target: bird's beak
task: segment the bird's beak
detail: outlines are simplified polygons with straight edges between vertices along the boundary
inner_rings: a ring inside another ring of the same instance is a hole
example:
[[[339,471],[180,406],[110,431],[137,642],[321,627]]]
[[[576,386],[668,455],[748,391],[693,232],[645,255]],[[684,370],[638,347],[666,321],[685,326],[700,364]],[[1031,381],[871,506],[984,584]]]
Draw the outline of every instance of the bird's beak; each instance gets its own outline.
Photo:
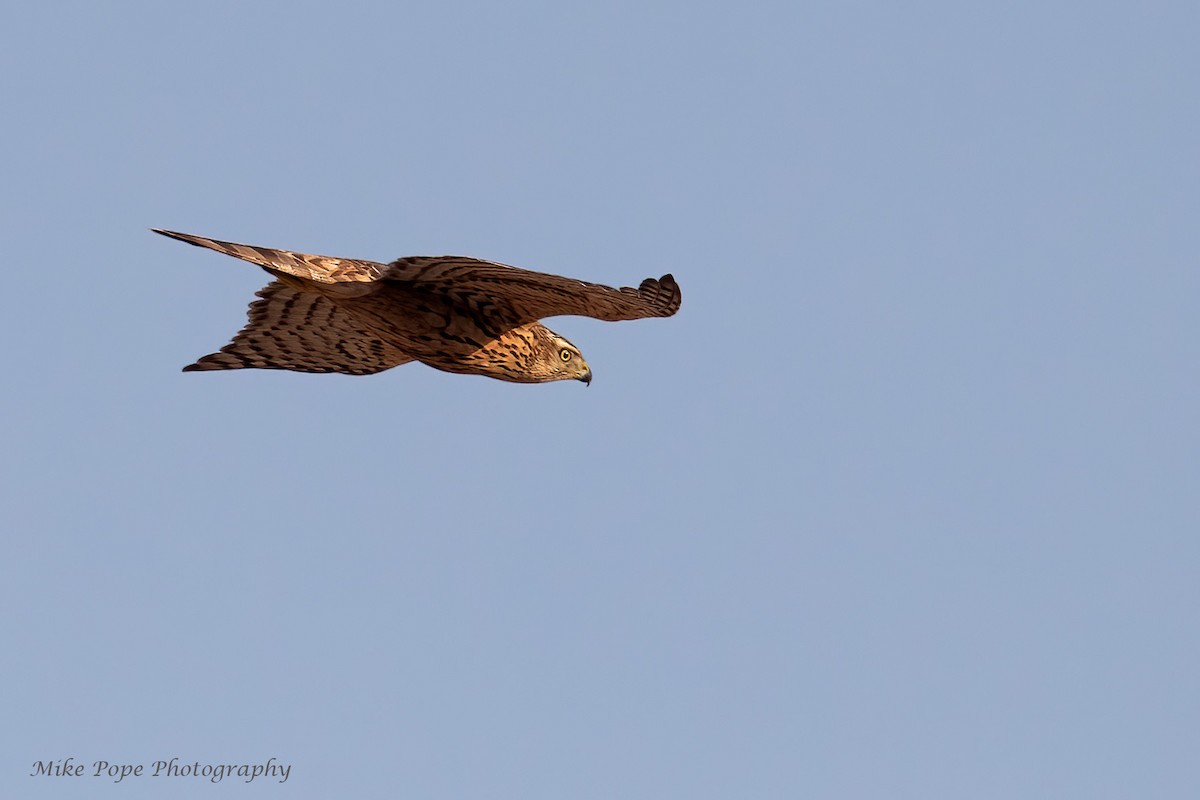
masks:
[[[590,367],[586,372],[578,377],[577,380],[584,382],[585,384],[589,386],[592,378],[592,373]]]

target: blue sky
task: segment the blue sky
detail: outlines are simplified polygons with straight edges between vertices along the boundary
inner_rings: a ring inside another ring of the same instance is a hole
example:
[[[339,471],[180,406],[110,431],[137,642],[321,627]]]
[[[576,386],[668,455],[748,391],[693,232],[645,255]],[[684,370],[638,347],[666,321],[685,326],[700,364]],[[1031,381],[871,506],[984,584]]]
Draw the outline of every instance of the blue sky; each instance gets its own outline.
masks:
[[[1197,794],[1200,568],[1197,210],[1200,199],[1200,11],[1186,3],[603,3],[128,3],[26,4],[0,13],[0,80],[4,101],[0,227],[6,247],[4,488],[2,795],[29,797],[212,797],[232,790],[195,779],[28,777],[35,760],[291,764],[289,782],[233,790],[304,797],[522,798],[931,797],[1183,797]],[[617,324],[565,317],[550,324],[584,351],[595,382],[522,387],[410,365],[366,379],[251,371],[182,375],[179,368],[228,341],[265,276],[252,266],[151,235],[150,226],[299,251],[375,259],[454,252],[620,286],[673,271],[685,293],[678,317]]]

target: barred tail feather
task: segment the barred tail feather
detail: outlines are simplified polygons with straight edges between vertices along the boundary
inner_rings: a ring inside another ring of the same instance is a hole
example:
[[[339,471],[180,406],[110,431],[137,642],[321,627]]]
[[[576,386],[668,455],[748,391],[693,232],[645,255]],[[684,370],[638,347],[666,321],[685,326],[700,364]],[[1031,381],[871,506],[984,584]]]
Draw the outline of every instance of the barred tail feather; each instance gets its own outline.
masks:
[[[409,362],[412,358],[381,340],[363,327],[334,300],[318,292],[304,290],[280,281],[274,281],[257,293],[260,299],[250,304],[247,324],[227,346],[183,368],[184,372],[251,368],[288,370],[312,373],[372,374]]]

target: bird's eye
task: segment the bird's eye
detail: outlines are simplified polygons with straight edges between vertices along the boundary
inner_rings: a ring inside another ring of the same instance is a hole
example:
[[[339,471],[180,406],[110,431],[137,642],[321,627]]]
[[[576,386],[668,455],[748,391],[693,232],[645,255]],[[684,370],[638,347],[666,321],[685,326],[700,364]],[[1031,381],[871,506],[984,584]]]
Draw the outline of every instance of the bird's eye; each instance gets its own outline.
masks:
[[[572,357],[572,353],[566,349],[562,349],[560,352],[560,358],[565,362],[570,361]]]

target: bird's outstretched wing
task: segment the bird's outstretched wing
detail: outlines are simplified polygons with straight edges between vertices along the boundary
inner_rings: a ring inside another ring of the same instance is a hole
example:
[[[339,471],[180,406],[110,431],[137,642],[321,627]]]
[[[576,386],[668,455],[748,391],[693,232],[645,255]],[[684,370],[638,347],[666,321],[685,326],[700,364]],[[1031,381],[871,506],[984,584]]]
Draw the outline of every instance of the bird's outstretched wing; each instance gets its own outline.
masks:
[[[221,370],[246,368],[277,369],[314,373],[372,374],[414,360],[365,329],[332,299],[316,291],[307,291],[276,279],[258,292],[259,299],[250,305],[247,324],[228,345],[186,367],[183,371]]]
[[[156,233],[197,246],[206,248],[253,263],[273,271],[321,283],[370,282],[378,280],[385,270],[385,265],[370,261],[314,255],[221,241],[194,235],[159,229],[151,229]]]
[[[407,284],[415,289],[444,295],[461,304],[474,308],[483,308],[506,317],[516,326],[553,316],[574,315],[612,321],[671,316],[680,308],[681,290],[671,274],[667,274],[658,279],[647,278],[636,288],[617,288],[466,257],[443,256],[402,258],[388,265],[380,279]]]
[[[681,290],[671,274],[643,280],[637,288],[617,288],[467,257],[451,256],[401,258],[387,265],[369,261],[321,256],[226,242],[183,233],[154,229],[157,233],[254,263],[272,272],[328,284],[342,284],[387,282],[398,284],[409,290],[443,296],[456,304],[516,326],[554,316],[573,315],[612,321],[671,316],[681,307]]]

